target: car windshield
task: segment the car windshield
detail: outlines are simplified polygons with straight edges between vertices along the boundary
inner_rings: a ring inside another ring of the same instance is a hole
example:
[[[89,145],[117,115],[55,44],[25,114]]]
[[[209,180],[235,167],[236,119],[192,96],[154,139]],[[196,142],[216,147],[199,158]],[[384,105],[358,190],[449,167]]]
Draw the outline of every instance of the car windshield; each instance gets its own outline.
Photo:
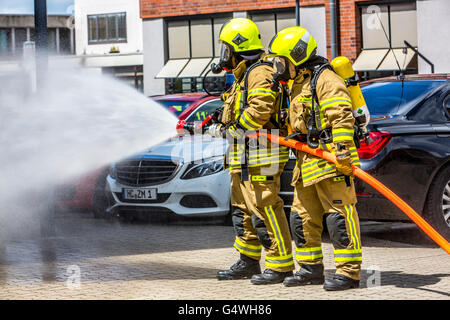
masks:
[[[170,111],[177,117],[186,109],[193,103],[193,101],[173,100],[157,100],[158,103],[165,107]]]
[[[422,96],[434,88],[442,84],[445,81],[410,81],[404,82],[404,91],[402,96],[402,82],[376,82],[368,85],[361,89],[363,93],[366,103],[371,114],[393,115],[397,114],[400,106],[405,104]]]

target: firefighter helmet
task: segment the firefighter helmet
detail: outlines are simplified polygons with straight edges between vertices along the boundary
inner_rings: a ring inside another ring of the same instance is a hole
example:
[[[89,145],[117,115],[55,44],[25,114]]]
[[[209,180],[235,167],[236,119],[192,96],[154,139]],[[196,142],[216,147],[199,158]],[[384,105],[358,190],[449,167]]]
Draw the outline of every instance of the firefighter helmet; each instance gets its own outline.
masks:
[[[273,55],[287,57],[296,67],[307,61],[310,57],[315,55],[317,50],[317,44],[315,40],[308,31],[304,28],[298,26],[294,27],[290,27],[282,30],[274,36],[269,45],[269,53]]]

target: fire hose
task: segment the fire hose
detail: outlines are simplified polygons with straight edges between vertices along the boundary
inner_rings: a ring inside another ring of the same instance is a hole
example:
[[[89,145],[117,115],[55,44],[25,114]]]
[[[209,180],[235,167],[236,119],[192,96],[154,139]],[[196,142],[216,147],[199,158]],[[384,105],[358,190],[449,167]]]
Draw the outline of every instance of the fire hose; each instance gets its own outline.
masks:
[[[353,165],[353,171],[354,175],[361,179],[381,193],[404,213],[438,245],[450,255],[450,243],[443,237],[428,223],[411,207],[392,191],[379,181],[361,169]],[[249,138],[256,138],[259,136],[264,136],[274,143],[282,145],[308,153],[326,160],[333,163],[336,163],[336,159],[334,155],[318,148],[316,149],[311,148],[303,143],[293,139],[286,139],[283,137],[261,132],[257,132],[248,135]]]
[[[450,243],[443,237],[410,206],[392,191],[379,181],[361,169],[355,166],[352,166],[354,175],[367,183],[381,193],[404,213],[422,230],[437,244],[450,255]],[[336,159],[334,155],[328,152],[318,148],[311,148],[306,144],[296,140],[261,132],[255,132],[247,135],[250,138],[257,138],[260,136],[264,136],[273,143],[279,144],[308,153],[326,160],[332,163],[336,163]],[[208,123],[215,118],[215,115],[211,115],[196,126],[196,130],[204,131]],[[193,127],[187,126],[185,121],[180,121],[177,126],[178,129],[183,128],[193,133]]]

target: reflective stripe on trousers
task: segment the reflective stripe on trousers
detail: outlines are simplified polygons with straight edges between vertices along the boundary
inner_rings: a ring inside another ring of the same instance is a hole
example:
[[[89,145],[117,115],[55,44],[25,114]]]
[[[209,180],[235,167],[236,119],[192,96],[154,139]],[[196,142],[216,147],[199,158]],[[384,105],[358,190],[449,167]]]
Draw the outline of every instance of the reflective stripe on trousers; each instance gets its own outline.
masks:
[[[301,248],[297,247],[296,250],[296,260],[303,261],[310,261],[318,259],[323,258],[323,255],[321,247],[319,247]]]
[[[335,262],[345,262],[358,261],[362,261],[362,249],[336,249],[338,250],[334,250],[334,256]]]
[[[241,253],[248,256],[254,257],[259,259],[261,256],[262,245],[257,245],[259,246],[245,244],[237,237],[236,236],[235,242],[233,246]]]
[[[278,268],[287,267],[294,265],[294,262],[292,254],[287,254],[289,255],[275,256],[266,256],[265,259],[265,263],[266,267]]]

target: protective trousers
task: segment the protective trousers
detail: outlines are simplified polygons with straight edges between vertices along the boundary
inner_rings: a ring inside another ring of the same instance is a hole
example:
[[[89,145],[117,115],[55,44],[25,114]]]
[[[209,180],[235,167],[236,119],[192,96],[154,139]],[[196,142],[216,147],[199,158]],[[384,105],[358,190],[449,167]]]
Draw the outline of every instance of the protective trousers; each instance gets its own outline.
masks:
[[[352,177],[338,176],[323,180],[315,184],[304,187],[301,180],[295,184],[294,197],[290,219],[292,232],[296,246],[296,259],[299,265],[306,264],[323,264],[323,258],[321,243],[324,214],[331,241],[334,247],[334,257],[337,274],[341,274],[359,281],[362,258],[359,221],[355,206],[356,202],[356,195]]]
[[[231,202],[233,209],[232,215],[233,223],[236,235],[234,246],[239,252],[253,259],[258,260],[261,258],[261,252],[263,245],[266,253],[265,260],[265,264],[266,268],[281,272],[291,271],[295,269],[292,252],[292,242],[289,227],[283,207],[283,201],[278,195],[280,188],[280,177],[284,167],[282,163],[273,175],[264,175],[263,167],[250,167],[249,170],[250,177],[249,181],[241,181],[241,175],[239,172],[231,173]]]

